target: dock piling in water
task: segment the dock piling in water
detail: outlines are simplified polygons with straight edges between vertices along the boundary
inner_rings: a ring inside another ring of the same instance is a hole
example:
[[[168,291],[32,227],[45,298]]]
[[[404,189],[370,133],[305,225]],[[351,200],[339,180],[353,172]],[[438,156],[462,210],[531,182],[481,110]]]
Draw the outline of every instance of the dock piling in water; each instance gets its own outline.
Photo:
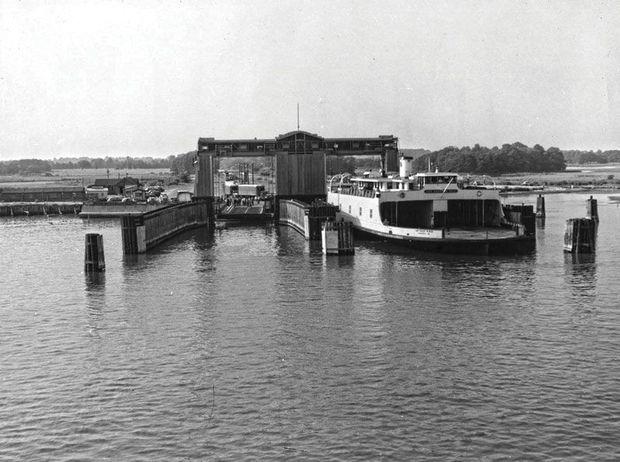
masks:
[[[587,218],[594,220],[597,224],[599,222],[598,209],[597,204],[597,200],[592,197],[594,196],[590,196],[590,197],[586,202],[586,213]]]
[[[336,222],[332,220],[329,220],[324,222],[321,233],[322,237],[322,243],[323,253],[327,255],[354,255],[354,248],[351,223],[345,222]]]
[[[105,271],[105,263],[103,241],[103,237],[101,234],[93,233],[88,233],[85,237],[85,272],[88,273]]]
[[[539,194],[537,198],[536,209],[536,217],[539,218],[545,218],[546,216],[545,203],[545,197],[540,194]]]
[[[566,227],[564,239],[564,251],[572,253],[594,253],[596,246],[596,233],[597,225],[594,219],[590,218],[571,218],[566,221]]]
[[[526,205],[523,204],[519,205],[503,205],[503,212],[509,222],[523,226],[525,235],[535,235],[536,231],[536,216],[534,212],[534,207],[531,205]]]

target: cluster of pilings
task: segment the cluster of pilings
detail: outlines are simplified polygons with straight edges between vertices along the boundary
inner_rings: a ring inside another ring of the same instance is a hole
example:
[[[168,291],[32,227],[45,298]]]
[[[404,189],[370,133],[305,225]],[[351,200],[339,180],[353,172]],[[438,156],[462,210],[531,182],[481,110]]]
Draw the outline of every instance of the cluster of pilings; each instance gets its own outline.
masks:
[[[572,253],[594,253],[596,249],[596,238],[599,219],[597,201],[592,195],[586,202],[586,218],[571,218],[566,220],[566,224],[564,236],[564,251]],[[537,199],[536,208],[536,217],[543,220],[546,218],[545,200],[544,196],[539,195]]]
[[[279,200],[278,224],[289,226],[301,233],[308,241],[322,241],[323,253],[330,255],[350,255],[354,253],[352,229],[351,225],[338,220],[338,207],[318,199],[309,204],[295,200]]]
[[[598,211],[597,200],[591,196],[586,202],[586,212],[587,214],[585,218],[571,218],[566,221],[566,225],[564,237],[564,251],[572,253],[594,253],[596,249],[596,238],[599,220]]]
[[[322,240],[322,231],[326,222],[330,219],[332,221],[336,219],[336,215],[338,211],[338,207],[321,200],[314,200],[309,206],[307,210],[308,224],[308,232],[310,240]]]
[[[321,232],[322,248],[324,254],[329,255],[353,255],[355,252],[354,248],[353,235],[351,223],[340,221],[328,220],[323,223]]]
[[[504,205],[503,210],[509,221],[523,226],[524,234],[530,236],[534,236],[536,233],[536,217],[533,206],[521,204],[522,205]]]

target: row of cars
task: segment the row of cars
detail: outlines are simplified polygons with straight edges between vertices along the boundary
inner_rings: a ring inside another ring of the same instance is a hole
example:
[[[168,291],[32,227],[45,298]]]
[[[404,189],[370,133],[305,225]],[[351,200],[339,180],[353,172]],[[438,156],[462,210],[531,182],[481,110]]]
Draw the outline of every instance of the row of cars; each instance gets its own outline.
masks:
[[[94,187],[90,186],[86,188],[86,194],[88,199],[92,202],[99,203],[122,204],[133,204],[137,203],[158,204],[166,204],[170,203],[171,199],[165,191],[164,187],[160,185],[156,185],[143,188],[133,188],[130,190],[125,190],[123,194],[110,194],[107,188]],[[171,202],[179,202],[191,201],[192,194],[187,191],[179,191],[177,196]]]

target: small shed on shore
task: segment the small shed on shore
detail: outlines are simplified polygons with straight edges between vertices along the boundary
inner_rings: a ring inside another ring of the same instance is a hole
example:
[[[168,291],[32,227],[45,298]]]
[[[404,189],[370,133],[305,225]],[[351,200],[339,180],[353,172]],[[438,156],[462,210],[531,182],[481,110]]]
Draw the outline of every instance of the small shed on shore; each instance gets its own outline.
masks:
[[[96,187],[108,187],[108,193],[112,195],[123,195],[132,191],[135,191],[140,185],[139,180],[135,178],[126,176],[121,178],[113,179],[110,178],[96,179],[94,185]]]

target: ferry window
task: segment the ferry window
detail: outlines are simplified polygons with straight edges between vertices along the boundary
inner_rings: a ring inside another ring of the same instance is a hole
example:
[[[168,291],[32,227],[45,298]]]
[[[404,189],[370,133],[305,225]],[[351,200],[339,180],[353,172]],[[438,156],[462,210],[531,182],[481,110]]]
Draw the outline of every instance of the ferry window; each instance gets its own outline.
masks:
[[[373,211],[371,208],[369,211],[369,216],[371,219],[373,215]]]
[[[361,206],[359,209],[359,215],[361,216],[363,212],[363,210]]]
[[[350,215],[352,211],[351,210],[351,205],[349,205],[348,210],[348,211]]]

